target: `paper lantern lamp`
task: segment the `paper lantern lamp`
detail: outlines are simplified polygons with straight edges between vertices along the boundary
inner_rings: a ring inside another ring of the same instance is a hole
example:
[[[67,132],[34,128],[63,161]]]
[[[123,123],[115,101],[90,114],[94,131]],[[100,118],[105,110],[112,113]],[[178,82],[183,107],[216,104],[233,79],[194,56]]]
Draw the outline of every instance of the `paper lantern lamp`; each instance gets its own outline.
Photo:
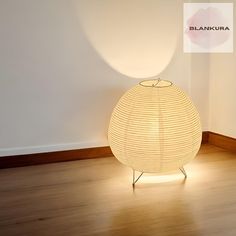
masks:
[[[202,134],[200,120],[197,110],[187,95],[176,86],[169,81],[160,80],[149,80],[143,81],[129,90],[123,95],[114,109],[111,117],[108,134],[108,138],[111,149],[115,157],[122,163],[132,168],[134,171],[133,185],[136,182],[135,177],[135,170],[142,172],[165,172],[180,169],[186,177],[186,172],[182,167],[195,157],[200,147]]]

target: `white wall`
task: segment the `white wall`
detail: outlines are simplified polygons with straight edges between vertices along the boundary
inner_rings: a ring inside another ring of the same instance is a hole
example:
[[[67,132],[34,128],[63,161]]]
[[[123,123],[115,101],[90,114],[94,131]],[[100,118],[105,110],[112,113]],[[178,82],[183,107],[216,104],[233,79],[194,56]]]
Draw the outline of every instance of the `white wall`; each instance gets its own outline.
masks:
[[[215,54],[211,55],[210,60],[210,68],[209,66],[210,76],[210,129],[211,131],[225,135],[231,137],[236,138],[236,103],[236,54],[234,48],[234,53],[226,54]],[[236,35],[234,35],[234,45],[236,45],[236,41],[235,39]]]
[[[236,75],[236,31],[234,27],[234,53],[220,53],[210,54],[209,63],[210,61],[209,68],[210,88],[209,92],[210,96],[210,111],[209,120],[210,124],[209,129],[214,132],[225,135],[231,137],[236,138]],[[225,2],[234,2],[234,18],[236,13],[235,8],[236,0],[230,1],[222,1]],[[210,2],[222,2],[213,0],[215,1]]]
[[[232,54],[226,54],[222,55],[218,54],[212,55],[210,61],[210,130],[217,133],[236,138],[236,54],[235,52]],[[236,44],[236,42],[233,43]]]
[[[1,0],[0,5],[0,111],[0,156],[88,147],[107,145],[107,129],[112,109],[121,95],[129,88],[136,84],[139,80],[131,78],[116,71],[113,66],[112,68],[90,40],[79,15],[78,4],[86,1],[64,0]],[[197,56],[183,53],[182,42],[182,1],[178,0],[174,5],[172,0],[160,1],[150,1],[152,10],[159,7],[170,8],[170,12],[178,12],[171,19],[177,35],[168,35],[176,38],[176,47],[171,60],[160,76],[164,79],[171,80],[188,93],[193,99],[200,113],[204,130],[208,130],[208,85],[207,81],[208,70],[205,63],[207,56],[203,54]],[[149,43],[148,37],[143,37],[143,45],[147,45],[147,51],[157,50],[154,44]],[[161,36],[166,27],[156,28],[150,17],[150,31],[157,30]],[[155,19],[165,24],[163,16],[156,13]],[[162,51],[155,51],[157,60],[161,61]],[[147,18],[149,12],[146,8],[146,13],[140,17]],[[96,0],[93,4],[101,5],[101,0]],[[156,44],[162,44],[156,34]],[[111,6],[110,10],[115,12],[116,8]],[[166,50],[164,43],[161,50]],[[117,4],[121,1],[113,1]],[[140,29],[136,27],[138,34]],[[120,30],[119,25],[115,27]]]

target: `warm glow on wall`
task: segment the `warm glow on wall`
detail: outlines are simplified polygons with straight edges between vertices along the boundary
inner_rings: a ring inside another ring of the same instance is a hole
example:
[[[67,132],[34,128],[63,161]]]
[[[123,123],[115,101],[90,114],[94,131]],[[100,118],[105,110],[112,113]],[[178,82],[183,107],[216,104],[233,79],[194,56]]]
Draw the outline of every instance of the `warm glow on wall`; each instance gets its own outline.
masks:
[[[169,0],[162,1],[152,0],[144,0],[140,1],[132,0],[110,0],[92,1],[82,0],[77,2],[77,9],[80,22],[88,38],[92,45],[104,60],[114,69],[121,73],[131,77],[142,78],[152,77],[162,72],[169,63],[174,53],[177,41],[178,35],[176,24],[177,14],[182,13],[181,9],[177,10],[180,6],[177,1]]]

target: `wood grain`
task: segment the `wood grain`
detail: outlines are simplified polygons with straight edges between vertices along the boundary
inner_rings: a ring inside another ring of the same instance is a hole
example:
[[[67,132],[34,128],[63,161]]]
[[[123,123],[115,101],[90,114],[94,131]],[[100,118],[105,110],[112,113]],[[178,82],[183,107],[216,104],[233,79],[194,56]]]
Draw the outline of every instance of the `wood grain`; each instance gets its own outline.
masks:
[[[185,167],[189,177],[184,181],[182,173],[178,172],[163,176],[153,175],[144,175],[137,184],[135,189],[132,188],[132,170],[121,164],[113,157],[50,164],[0,170],[0,236],[7,236],[124,236],[204,236],[236,236],[236,186],[235,182],[236,176],[236,154],[228,152],[220,148],[205,144],[201,149],[197,157]]]

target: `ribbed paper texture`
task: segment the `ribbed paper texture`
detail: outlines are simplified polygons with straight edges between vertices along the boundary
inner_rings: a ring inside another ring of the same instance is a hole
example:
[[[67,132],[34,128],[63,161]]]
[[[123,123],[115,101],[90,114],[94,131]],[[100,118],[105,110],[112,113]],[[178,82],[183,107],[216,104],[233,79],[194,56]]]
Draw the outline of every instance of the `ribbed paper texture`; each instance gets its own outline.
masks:
[[[120,100],[113,111],[109,126],[108,137],[111,148],[113,153],[118,160],[124,164],[136,170],[144,172],[163,172],[178,169],[194,158],[198,151],[200,146],[202,133],[201,130],[200,119],[197,111],[190,99],[179,88],[167,81],[145,81],[126,92]]]

